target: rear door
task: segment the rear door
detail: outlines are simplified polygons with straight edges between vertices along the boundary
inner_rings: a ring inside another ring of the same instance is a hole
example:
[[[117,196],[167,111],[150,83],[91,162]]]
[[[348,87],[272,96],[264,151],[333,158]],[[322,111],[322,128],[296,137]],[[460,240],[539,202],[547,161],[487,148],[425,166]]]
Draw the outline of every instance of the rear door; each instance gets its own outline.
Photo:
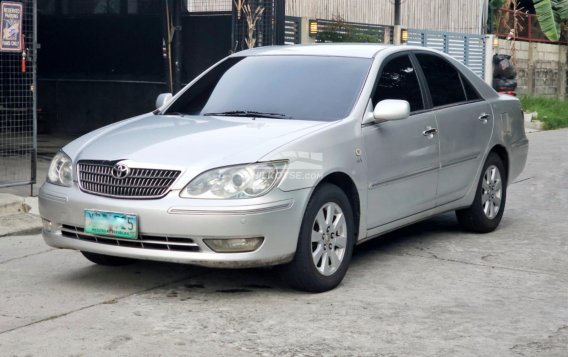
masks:
[[[417,51],[416,55],[429,89],[430,100],[436,117],[440,144],[440,175],[438,181],[438,205],[448,203],[462,198],[467,192],[472,183],[477,182],[477,171],[481,164],[492,133],[494,119],[490,104],[481,97],[466,77],[447,60],[435,54]]]

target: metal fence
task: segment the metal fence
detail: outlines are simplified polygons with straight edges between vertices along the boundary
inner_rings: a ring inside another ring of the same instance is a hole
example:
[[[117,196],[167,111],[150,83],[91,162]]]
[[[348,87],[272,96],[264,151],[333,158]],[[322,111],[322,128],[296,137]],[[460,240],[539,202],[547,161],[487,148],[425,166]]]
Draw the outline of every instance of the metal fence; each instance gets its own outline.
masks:
[[[335,42],[339,41],[346,42],[360,42],[383,43],[388,42],[392,43],[392,34],[393,28],[392,26],[371,24],[352,22],[347,22],[341,19],[330,20],[320,19],[315,20],[309,20],[317,22],[317,42]]]
[[[286,16],[285,23],[285,36],[284,41],[286,45],[301,44],[301,17],[294,17]]]
[[[461,33],[441,32],[410,29],[408,32],[408,44],[432,48],[446,53],[458,60],[468,67],[481,78],[485,78],[485,53],[486,49],[485,42],[486,40],[484,35],[477,35]]]
[[[542,30],[537,15],[518,10],[498,9],[494,18],[493,30],[495,35],[501,38],[508,38],[531,42],[537,42],[561,44],[568,45],[568,40],[566,37],[562,36],[559,41],[552,41],[548,39]]]
[[[36,0],[24,0],[22,1],[1,2],[0,23],[0,169],[0,187],[34,184],[36,179],[36,157],[37,153],[36,128],[36,103],[35,96],[36,80],[35,76],[36,70]]]
[[[204,13],[227,12],[231,12],[232,8],[232,0],[185,0],[185,6],[188,11],[194,13]]]
[[[234,52],[256,47],[267,46],[278,44],[283,44],[285,36],[284,29],[284,24],[285,20],[284,13],[284,0],[235,0],[233,4],[233,38]]]

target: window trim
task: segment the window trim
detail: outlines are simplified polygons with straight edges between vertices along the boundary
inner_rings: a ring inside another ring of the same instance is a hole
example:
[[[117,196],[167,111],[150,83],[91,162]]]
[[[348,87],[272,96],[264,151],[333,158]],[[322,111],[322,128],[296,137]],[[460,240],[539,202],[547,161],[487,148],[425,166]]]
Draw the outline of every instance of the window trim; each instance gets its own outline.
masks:
[[[484,100],[475,86],[466,78],[464,74],[460,71],[459,73],[460,75],[460,79],[466,98],[466,102],[470,103],[482,101]],[[466,89],[466,82],[472,88],[473,92],[477,95],[478,99],[469,99],[468,93]]]
[[[468,98],[463,81],[465,76],[462,71],[449,61],[445,58],[434,52],[426,51],[414,50],[412,52],[412,56],[416,61],[419,69],[420,75],[424,82],[425,90],[425,94],[428,99],[429,110],[437,110],[444,109],[466,104],[480,102],[487,100],[482,96],[480,94],[476,87],[468,80],[468,82],[479,97],[481,99],[469,100]],[[421,54],[430,55],[435,57],[445,62],[450,66],[457,72],[460,79],[460,83],[466,100],[438,106],[434,105],[430,89],[425,75],[422,68],[421,64],[416,55]]]
[[[377,76],[375,80],[373,85],[373,89],[369,98],[372,105],[373,99],[375,94],[380,80],[385,66],[395,59],[399,57],[406,56],[408,57],[412,65],[416,75],[420,90],[422,99],[423,109],[410,112],[410,116],[426,112],[429,110],[428,104],[425,93],[425,87],[424,87],[417,69],[415,64],[413,60],[413,55],[412,51],[402,51],[388,56],[383,60],[377,72]]]

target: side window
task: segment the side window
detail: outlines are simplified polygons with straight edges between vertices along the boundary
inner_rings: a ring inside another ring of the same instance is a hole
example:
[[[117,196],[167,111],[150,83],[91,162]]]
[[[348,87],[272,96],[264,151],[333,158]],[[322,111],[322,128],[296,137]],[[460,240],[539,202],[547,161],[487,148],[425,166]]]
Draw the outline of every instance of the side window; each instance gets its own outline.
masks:
[[[388,99],[408,100],[412,112],[424,109],[423,99],[416,73],[408,56],[404,55],[395,58],[391,60],[385,65],[383,69],[372,99],[374,105],[383,100]]]
[[[466,96],[459,72],[449,63],[445,60],[437,56],[428,54],[416,54],[424,74],[426,78],[431,95],[434,107],[443,106],[466,101]]]
[[[473,101],[480,100],[481,98],[473,86],[467,79],[464,75],[460,75],[466,94],[468,102],[469,101]]]

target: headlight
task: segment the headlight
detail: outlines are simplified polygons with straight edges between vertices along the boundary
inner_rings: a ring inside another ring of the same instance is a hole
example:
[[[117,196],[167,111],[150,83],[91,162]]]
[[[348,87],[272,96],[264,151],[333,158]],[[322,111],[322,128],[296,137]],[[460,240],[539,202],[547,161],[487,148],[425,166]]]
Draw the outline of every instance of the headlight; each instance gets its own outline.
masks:
[[[259,197],[269,192],[278,185],[285,171],[287,162],[282,161],[235,166],[214,169],[201,174],[189,183],[181,192],[181,197],[188,198],[219,199],[238,199]]]
[[[72,168],[72,160],[63,151],[59,151],[54,157],[50,165],[47,176],[47,181],[50,183],[62,186],[68,187],[72,186],[73,179]]]

